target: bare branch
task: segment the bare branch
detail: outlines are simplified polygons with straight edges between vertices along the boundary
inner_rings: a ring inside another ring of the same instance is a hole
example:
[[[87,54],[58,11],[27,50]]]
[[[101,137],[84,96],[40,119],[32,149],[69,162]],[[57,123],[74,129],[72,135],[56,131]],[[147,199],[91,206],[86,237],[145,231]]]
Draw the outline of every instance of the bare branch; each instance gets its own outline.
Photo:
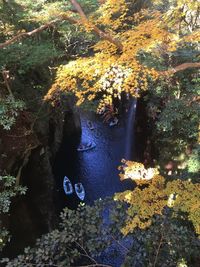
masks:
[[[98,264],[97,263],[95,260],[95,259],[92,258],[88,253],[84,247],[80,245],[77,241],[74,242],[82,249],[85,254],[81,254],[81,255],[86,257],[91,260],[94,264]]]
[[[169,69],[165,71],[160,72],[160,74],[165,75],[170,75],[178,72],[181,71],[185,70],[189,68],[200,68],[200,62],[191,62],[187,63],[184,63],[177,66],[173,68]]]
[[[127,253],[131,251],[130,250],[122,244],[112,235],[112,239],[123,249],[126,250]]]
[[[157,261],[161,246],[163,242],[163,234],[161,234],[161,236],[158,247],[156,252],[156,256],[154,261],[153,266],[154,267],[156,266]]]
[[[110,42],[111,43],[113,43],[119,50],[123,50],[123,46],[121,42],[118,40],[112,37],[111,35],[104,32],[99,29],[98,27],[94,26],[93,28],[94,32],[98,34],[100,38],[104,39]]]
[[[86,20],[87,22],[88,20],[82,8],[79,3],[75,0],[70,0],[71,3],[77,11],[81,17],[81,18]]]
[[[0,44],[0,48],[3,48],[7,46],[16,42],[25,37],[29,37],[50,27],[51,26],[52,26],[60,20],[57,19],[55,20],[54,20],[33,30],[34,31],[27,32],[23,32],[19,34],[18,34],[5,42]]]

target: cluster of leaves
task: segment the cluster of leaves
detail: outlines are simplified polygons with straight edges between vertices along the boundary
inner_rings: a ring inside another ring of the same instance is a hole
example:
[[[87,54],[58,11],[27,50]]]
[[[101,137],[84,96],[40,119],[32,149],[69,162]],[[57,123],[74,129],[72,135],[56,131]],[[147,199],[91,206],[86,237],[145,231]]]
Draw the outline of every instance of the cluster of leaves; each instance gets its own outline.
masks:
[[[152,69],[148,69],[137,61],[136,56],[142,45],[143,49],[148,49],[155,45],[155,40],[161,40],[166,32],[160,28],[156,26],[158,22],[158,15],[152,16],[152,20],[148,20],[148,31],[147,28],[147,24],[138,25],[135,29],[124,30],[119,34],[117,30],[119,26],[123,23],[126,16],[127,6],[125,1],[121,0],[117,5],[112,1],[108,1],[98,9],[100,16],[98,22],[101,23],[103,28],[113,25],[112,29],[115,29],[113,36],[122,39],[123,53],[118,53],[118,47],[106,40],[100,41],[93,46],[94,56],[75,60],[70,62],[66,65],[60,67],[57,72],[57,77],[55,82],[47,95],[46,99],[51,99],[56,91],[60,90],[64,90],[68,92],[74,92],[78,100],[77,104],[81,104],[86,100],[93,100],[97,97],[101,97],[103,101],[99,104],[102,106],[102,102],[106,104],[112,102],[112,98],[121,97],[121,92],[124,91],[133,95],[138,95],[138,90],[146,90],[149,77],[156,78],[156,72]],[[105,87],[104,85],[107,78],[109,78],[109,85]],[[150,39],[148,32],[152,26],[152,34]],[[119,75],[121,75],[121,84],[119,84]],[[101,11],[105,9],[105,14]],[[93,28],[90,24],[91,32]],[[113,14],[109,13],[113,10]]]
[[[145,184],[149,181],[157,174],[158,174],[158,170],[155,168],[145,168],[143,164],[141,163],[129,161],[122,159],[122,161],[123,165],[122,165],[117,168],[121,171],[119,175],[121,180],[128,179],[130,179],[129,178],[133,180],[138,184]]]
[[[12,97],[8,97],[5,99],[0,99],[0,125],[6,130],[10,130],[10,129],[15,122],[17,115],[18,117],[19,112],[25,108],[25,106],[24,102],[20,100],[16,100]]]
[[[179,266],[184,261],[191,266],[195,265],[195,261],[198,261],[198,248],[200,244],[198,236],[200,232],[200,215],[199,211],[200,195],[199,193],[200,189],[199,183],[192,183],[190,179],[184,181],[179,179],[168,181],[156,173],[149,179],[144,180],[143,173],[145,168],[141,163],[133,162],[123,162],[124,173],[122,175],[124,179],[131,178],[138,186],[132,191],[128,191],[121,193],[115,194],[115,200],[120,202],[119,208],[114,211],[112,215],[113,221],[113,227],[121,220],[120,231],[125,235],[129,237],[130,233],[134,240],[133,245],[127,255],[124,266],[135,266],[139,263],[143,266]],[[129,204],[125,211],[122,207],[123,203]],[[124,214],[120,211],[124,210]],[[147,168],[146,173],[149,173]]]
[[[102,226],[103,224],[102,212],[103,206],[100,200],[96,204],[91,207],[90,206],[80,205],[76,210],[72,210],[65,208],[61,214],[62,222],[59,230],[55,230],[48,234],[43,236],[41,239],[37,240],[35,248],[25,248],[25,254],[11,261],[4,259],[3,262],[7,262],[7,267],[14,266],[26,267],[35,265],[40,266],[70,266],[74,264],[77,264],[80,259],[82,264],[86,263],[96,264],[95,260],[93,257],[106,248],[107,244],[106,240],[107,236]]]
[[[11,69],[13,73],[20,75],[24,75],[32,70],[32,71],[40,66],[43,66],[48,64],[52,59],[57,58],[58,58],[63,55],[63,53],[57,49],[55,47],[53,44],[47,41],[43,41],[42,43],[38,43],[37,41],[32,41],[28,40],[24,43],[20,45],[13,45],[7,48],[2,55],[0,52],[0,64],[5,67]]]
[[[66,59],[69,54],[74,54],[81,51],[88,46],[88,40],[91,41],[91,37],[90,35],[87,41],[87,36],[82,37],[80,32],[78,33],[76,26],[67,23],[58,24],[58,28],[50,28],[46,31],[41,32],[37,35],[30,39],[23,40],[23,42],[17,43],[4,48],[0,62],[5,68],[12,69],[18,65],[22,71],[21,74],[25,74],[30,68],[33,69],[45,63],[48,64],[53,64],[50,62],[64,56]],[[1,42],[8,40],[15,35],[26,32],[29,32],[33,30],[43,23],[44,24],[65,14],[71,10],[71,6],[69,2],[63,1],[49,1],[45,0],[41,1],[38,0],[33,2],[24,0],[20,0],[16,1],[0,1],[0,10],[1,18],[0,20],[1,34],[0,38]],[[83,6],[87,8],[88,12],[92,11],[96,5],[96,1],[83,1]],[[79,40],[80,47],[76,44]],[[68,54],[66,56],[66,50]]]
[[[22,43],[18,43],[4,48],[3,53],[0,53],[0,62],[3,67],[12,71],[15,75],[20,74],[26,74],[30,70],[42,65],[61,55],[61,51],[55,47],[54,43],[51,39],[51,32],[42,34],[43,43],[40,43],[40,38],[34,38],[31,40],[26,40]],[[12,37],[13,35],[33,30],[36,26],[37,21],[33,19],[33,14],[39,7],[39,2],[41,6],[41,1],[35,1],[37,2],[31,5],[31,1],[17,1],[18,2],[12,1],[3,1],[0,4],[0,13],[2,16],[0,22],[2,29],[0,39],[2,42]],[[9,15],[12,11],[12,16]],[[25,5],[29,3],[29,6]]]
[[[193,173],[198,174],[198,173],[200,169],[200,160],[199,162],[200,154],[200,145],[195,146],[187,161],[187,166],[188,172],[192,174]]]
[[[132,162],[128,161],[124,168],[123,180],[129,178],[135,181],[139,186],[133,191],[126,191],[122,193],[116,195],[115,199],[120,201],[124,201],[129,204],[128,213],[127,211],[128,216],[127,220],[126,225],[122,230],[124,234],[126,234],[132,231],[137,227],[144,229],[151,225],[152,221],[152,217],[156,214],[162,214],[163,209],[167,206],[172,207],[176,211],[180,211],[188,214],[188,219],[192,221],[195,230],[197,234],[200,234],[199,214],[200,202],[200,195],[199,193],[200,187],[199,183],[192,183],[190,179],[185,181],[178,179],[171,181],[167,181],[153,169],[152,169],[150,178],[148,175],[150,169],[147,169],[145,174],[147,178],[144,180],[143,174],[145,169],[143,165],[136,162]],[[145,185],[149,185],[145,187],[139,185]]]
[[[11,199],[16,196],[25,194],[26,190],[26,188],[21,186],[16,186],[15,184],[16,180],[15,177],[7,175],[8,176],[0,176],[0,216],[2,219],[3,214],[8,214],[10,207],[11,203]],[[9,232],[3,227],[2,226],[2,222],[0,219],[0,249],[1,251],[6,242],[9,238]]]

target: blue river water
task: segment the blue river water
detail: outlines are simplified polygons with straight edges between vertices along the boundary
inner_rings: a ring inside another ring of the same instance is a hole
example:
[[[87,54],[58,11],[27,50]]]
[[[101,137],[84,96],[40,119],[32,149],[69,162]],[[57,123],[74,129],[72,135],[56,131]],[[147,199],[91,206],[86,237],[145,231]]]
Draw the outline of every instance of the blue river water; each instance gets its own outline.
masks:
[[[86,191],[85,204],[92,204],[94,200],[108,196],[112,196],[114,193],[133,188],[133,182],[127,180],[122,182],[119,178],[119,172],[118,167],[121,163],[122,158],[124,158],[127,144],[127,129],[126,120],[119,120],[118,124],[112,127],[102,121],[103,120],[93,113],[81,113],[81,118],[82,134],[80,143],[84,143],[88,141],[92,141],[96,143],[96,147],[90,150],[80,152],[75,148],[69,144],[63,147],[57,160],[59,161],[58,166],[56,169],[56,176],[58,182],[57,189],[58,187],[61,203],[61,208],[67,206],[72,207],[77,205],[78,199],[75,193],[69,197],[65,195],[62,186],[63,178],[66,174],[73,184],[81,181]],[[87,122],[88,120],[92,122],[94,129],[92,130],[88,127]]]

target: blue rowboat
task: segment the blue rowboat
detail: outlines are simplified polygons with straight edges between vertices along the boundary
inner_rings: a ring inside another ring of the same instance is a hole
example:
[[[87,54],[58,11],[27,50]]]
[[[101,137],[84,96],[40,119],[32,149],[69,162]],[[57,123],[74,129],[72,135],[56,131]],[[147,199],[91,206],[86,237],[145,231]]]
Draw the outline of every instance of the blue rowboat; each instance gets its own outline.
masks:
[[[69,195],[73,193],[73,188],[72,184],[67,176],[65,176],[63,180],[63,188],[66,195]]]
[[[82,200],[83,201],[85,197],[85,190],[82,184],[83,183],[79,183],[75,184],[75,191],[80,200]]]

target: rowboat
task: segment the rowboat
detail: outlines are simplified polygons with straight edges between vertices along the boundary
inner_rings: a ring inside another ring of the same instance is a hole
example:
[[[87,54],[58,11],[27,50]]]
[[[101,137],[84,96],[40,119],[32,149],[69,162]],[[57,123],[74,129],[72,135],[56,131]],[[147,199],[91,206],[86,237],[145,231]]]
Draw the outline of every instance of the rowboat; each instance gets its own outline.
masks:
[[[83,201],[85,197],[85,190],[82,184],[83,183],[76,183],[75,186],[75,191],[80,200],[82,200]]]
[[[92,122],[88,120],[87,123],[87,125],[90,130],[94,130],[95,129],[94,126]]]
[[[78,148],[77,147],[77,151],[82,152],[82,151],[86,151],[96,147],[96,144],[94,142],[90,141],[84,144],[80,144]]]
[[[66,195],[69,195],[73,193],[73,188],[72,184],[67,176],[64,176],[63,183],[63,188]]]

